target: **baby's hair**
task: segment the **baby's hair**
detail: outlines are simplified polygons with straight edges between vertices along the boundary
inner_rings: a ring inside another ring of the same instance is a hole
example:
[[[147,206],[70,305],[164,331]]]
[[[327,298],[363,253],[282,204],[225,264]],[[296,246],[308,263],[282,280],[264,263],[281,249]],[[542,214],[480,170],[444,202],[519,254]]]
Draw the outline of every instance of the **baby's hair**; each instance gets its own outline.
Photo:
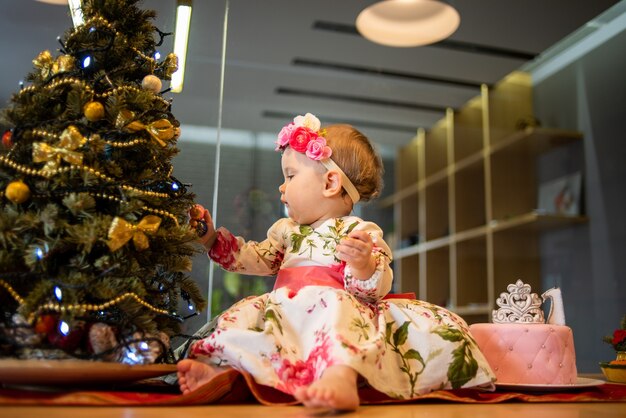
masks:
[[[380,195],[383,185],[383,175],[384,169],[381,159],[374,149],[368,138],[349,124],[335,124],[322,127],[326,130],[325,137],[332,151],[331,159],[342,169],[358,191],[362,201],[368,201]]]

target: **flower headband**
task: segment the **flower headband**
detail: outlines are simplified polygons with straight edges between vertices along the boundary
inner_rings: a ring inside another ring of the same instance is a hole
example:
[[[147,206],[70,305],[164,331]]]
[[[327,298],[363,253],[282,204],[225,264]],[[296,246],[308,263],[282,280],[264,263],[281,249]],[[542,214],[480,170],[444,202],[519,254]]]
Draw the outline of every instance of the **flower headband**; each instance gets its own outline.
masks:
[[[355,205],[360,200],[360,196],[356,188],[351,181],[339,166],[330,158],[332,154],[332,149],[328,146],[324,136],[326,132],[321,128],[321,124],[318,118],[310,113],[308,113],[304,116],[296,116],[293,121],[282,128],[278,135],[276,142],[276,151],[283,151],[289,146],[295,151],[303,153],[309,158],[313,160],[318,161],[328,170],[334,170],[338,172],[342,179],[342,185]]]

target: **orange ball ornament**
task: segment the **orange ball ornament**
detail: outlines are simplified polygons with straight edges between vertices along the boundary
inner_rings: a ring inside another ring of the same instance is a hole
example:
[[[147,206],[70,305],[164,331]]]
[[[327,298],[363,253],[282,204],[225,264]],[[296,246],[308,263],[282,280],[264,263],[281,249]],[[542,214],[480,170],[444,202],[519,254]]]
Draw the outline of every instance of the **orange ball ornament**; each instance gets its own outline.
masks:
[[[193,206],[189,211],[189,214],[192,220],[202,219],[203,214],[204,212],[202,208],[196,205],[197,206]]]
[[[37,334],[42,334],[46,335],[50,333],[57,327],[58,319],[55,315],[45,314],[37,318],[34,329]]]
[[[8,200],[17,204],[20,204],[26,201],[30,198],[31,192],[27,184],[20,180],[12,182],[8,184],[5,190],[5,195]]]
[[[83,109],[84,114],[87,119],[92,122],[96,122],[102,119],[105,115],[105,111],[104,106],[99,102],[93,101],[86,104]]]

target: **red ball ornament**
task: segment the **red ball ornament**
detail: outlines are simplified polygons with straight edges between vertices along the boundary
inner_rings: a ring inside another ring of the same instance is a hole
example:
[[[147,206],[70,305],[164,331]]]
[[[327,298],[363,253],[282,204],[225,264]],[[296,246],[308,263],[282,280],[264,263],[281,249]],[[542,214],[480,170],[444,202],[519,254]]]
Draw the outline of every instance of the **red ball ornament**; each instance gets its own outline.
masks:
[[[70,324],[62,320],[58,320],[56,328],[52,332],[48,334],[48,342],[53,345],[65,351],[71,352],[80,346],[85,335],[85,324],[79,321]]]
[[[14,145],[13,140],[12,138],[13,134],[12,130],[8,130],[6,131],[5,131],[2,137],[2,143],[5,148],[10,149]]]

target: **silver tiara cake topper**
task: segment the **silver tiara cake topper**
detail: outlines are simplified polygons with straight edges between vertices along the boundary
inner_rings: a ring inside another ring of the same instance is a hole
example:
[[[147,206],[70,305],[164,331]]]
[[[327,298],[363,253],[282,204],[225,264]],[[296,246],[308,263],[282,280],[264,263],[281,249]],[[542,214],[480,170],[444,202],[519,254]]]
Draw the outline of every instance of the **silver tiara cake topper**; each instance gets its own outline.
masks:
[[[541,299],[536,293],[531,293],[531,286],[522,282],[521,280],[517,280],[515,284],[508,284],[507,289],[508,293],[502,292],[496,302],[500,309],[493,310],[492,315],[492,319],[493,323],[507,324],[510,323],[521,323],[530,324],[534,323],[543,324],[546,322],[542,308],[542,301],[551,300],[550,308],[547,323],[558,325],[565,325],[564,311],[560,289],[556,288],[550,289],[541,295]]]

